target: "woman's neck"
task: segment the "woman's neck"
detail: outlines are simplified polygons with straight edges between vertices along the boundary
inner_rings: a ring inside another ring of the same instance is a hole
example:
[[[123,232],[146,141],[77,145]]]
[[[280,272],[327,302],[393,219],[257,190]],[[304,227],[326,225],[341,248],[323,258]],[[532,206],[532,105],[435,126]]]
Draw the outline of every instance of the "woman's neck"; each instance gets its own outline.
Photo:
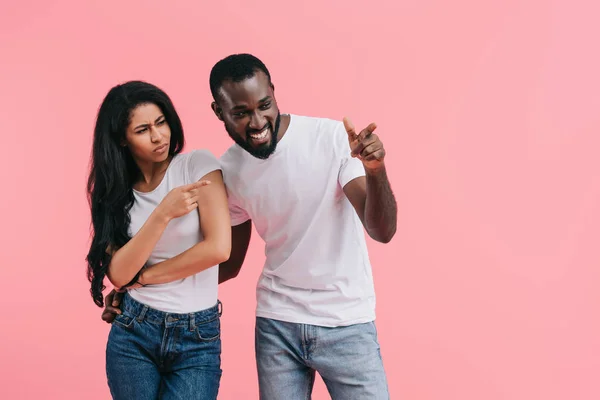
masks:
[[[157,163],[143,163],[136,161],[137,164],[140,171],[140,176],[134,185],[134,189],[143,192],[148,192],[154,190],[161,182],[172,159],[172,155],[165,160],[165,161]]]

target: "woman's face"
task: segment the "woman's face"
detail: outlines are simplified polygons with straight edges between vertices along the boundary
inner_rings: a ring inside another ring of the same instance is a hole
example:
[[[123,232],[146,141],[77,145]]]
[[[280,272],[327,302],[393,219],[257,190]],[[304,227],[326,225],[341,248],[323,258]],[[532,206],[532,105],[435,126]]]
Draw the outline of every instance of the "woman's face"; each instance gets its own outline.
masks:
[[[137,163],[156,163],[165,161],[169,157],[170,139],[171,133],[170,128],[160,108],[151,102],[146,104],[141,104],[131,111],[129,125],[126,130],[124,145],[128,147],[131,152],[134,159]]]

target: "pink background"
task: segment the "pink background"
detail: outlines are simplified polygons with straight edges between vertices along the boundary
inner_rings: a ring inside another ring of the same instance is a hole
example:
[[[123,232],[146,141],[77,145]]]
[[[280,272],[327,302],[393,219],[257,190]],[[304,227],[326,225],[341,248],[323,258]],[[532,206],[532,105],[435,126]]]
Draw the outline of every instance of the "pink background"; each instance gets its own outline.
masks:
[[[1,229],[0,303],[3,309],[0,348],[0,399],[108,399],[103,357],[108,329],[88,293],[84,261],[88,243],[89,214],[84,189],[96,110],[110,86],[128,79],[144,79],[163,87],[172,97],[183,119],[189,149],[204,147],[219,155],[232,143],[209,108],[208,74],[215,61],[233,52],[251,52],[263,59],[271,70],[280,107],[287,112],[340,119],[347,114],[360,127],[374,120],[387,149],[389,173],[399,204],[399,231],[389,246],[369,242],[378,295],[378,329],[393,399],[579,399],[600,399],[599,245],[600,231],[600,30],[598,1],[443,0],[350,2],[346,1],[211,1],[19,1],[3,1],[0,7]],[[220,399],[257,399],[256,373],[253,355],[254,289],[263,259],[263,244],[256,236],[240,278],[222,286],[220,296],[225,304],[223,322],[223,370]],[[328,398],[321,380],[317,381],[314,399]]]

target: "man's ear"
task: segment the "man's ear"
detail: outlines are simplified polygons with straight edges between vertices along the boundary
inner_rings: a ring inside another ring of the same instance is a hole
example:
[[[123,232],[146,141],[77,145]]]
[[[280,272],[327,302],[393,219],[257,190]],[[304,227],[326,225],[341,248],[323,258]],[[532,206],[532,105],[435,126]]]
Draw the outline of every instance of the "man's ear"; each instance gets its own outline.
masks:
[[[211,104],[211,107],[213,111],[217,117],[220,121],[223,121],[222,110],[214,100]]]

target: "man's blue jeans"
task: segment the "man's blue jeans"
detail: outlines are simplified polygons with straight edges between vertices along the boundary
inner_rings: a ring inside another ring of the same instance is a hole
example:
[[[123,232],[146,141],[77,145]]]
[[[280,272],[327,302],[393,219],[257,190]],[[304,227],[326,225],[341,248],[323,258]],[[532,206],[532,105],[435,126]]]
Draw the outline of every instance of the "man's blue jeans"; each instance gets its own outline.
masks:
[[[389,400],[389,393],[374,322],[334,328],[292,323],[258,317],[256,321],[255,346],[261,400],[310,400],[316,371],[321,375],[333,400]]]

